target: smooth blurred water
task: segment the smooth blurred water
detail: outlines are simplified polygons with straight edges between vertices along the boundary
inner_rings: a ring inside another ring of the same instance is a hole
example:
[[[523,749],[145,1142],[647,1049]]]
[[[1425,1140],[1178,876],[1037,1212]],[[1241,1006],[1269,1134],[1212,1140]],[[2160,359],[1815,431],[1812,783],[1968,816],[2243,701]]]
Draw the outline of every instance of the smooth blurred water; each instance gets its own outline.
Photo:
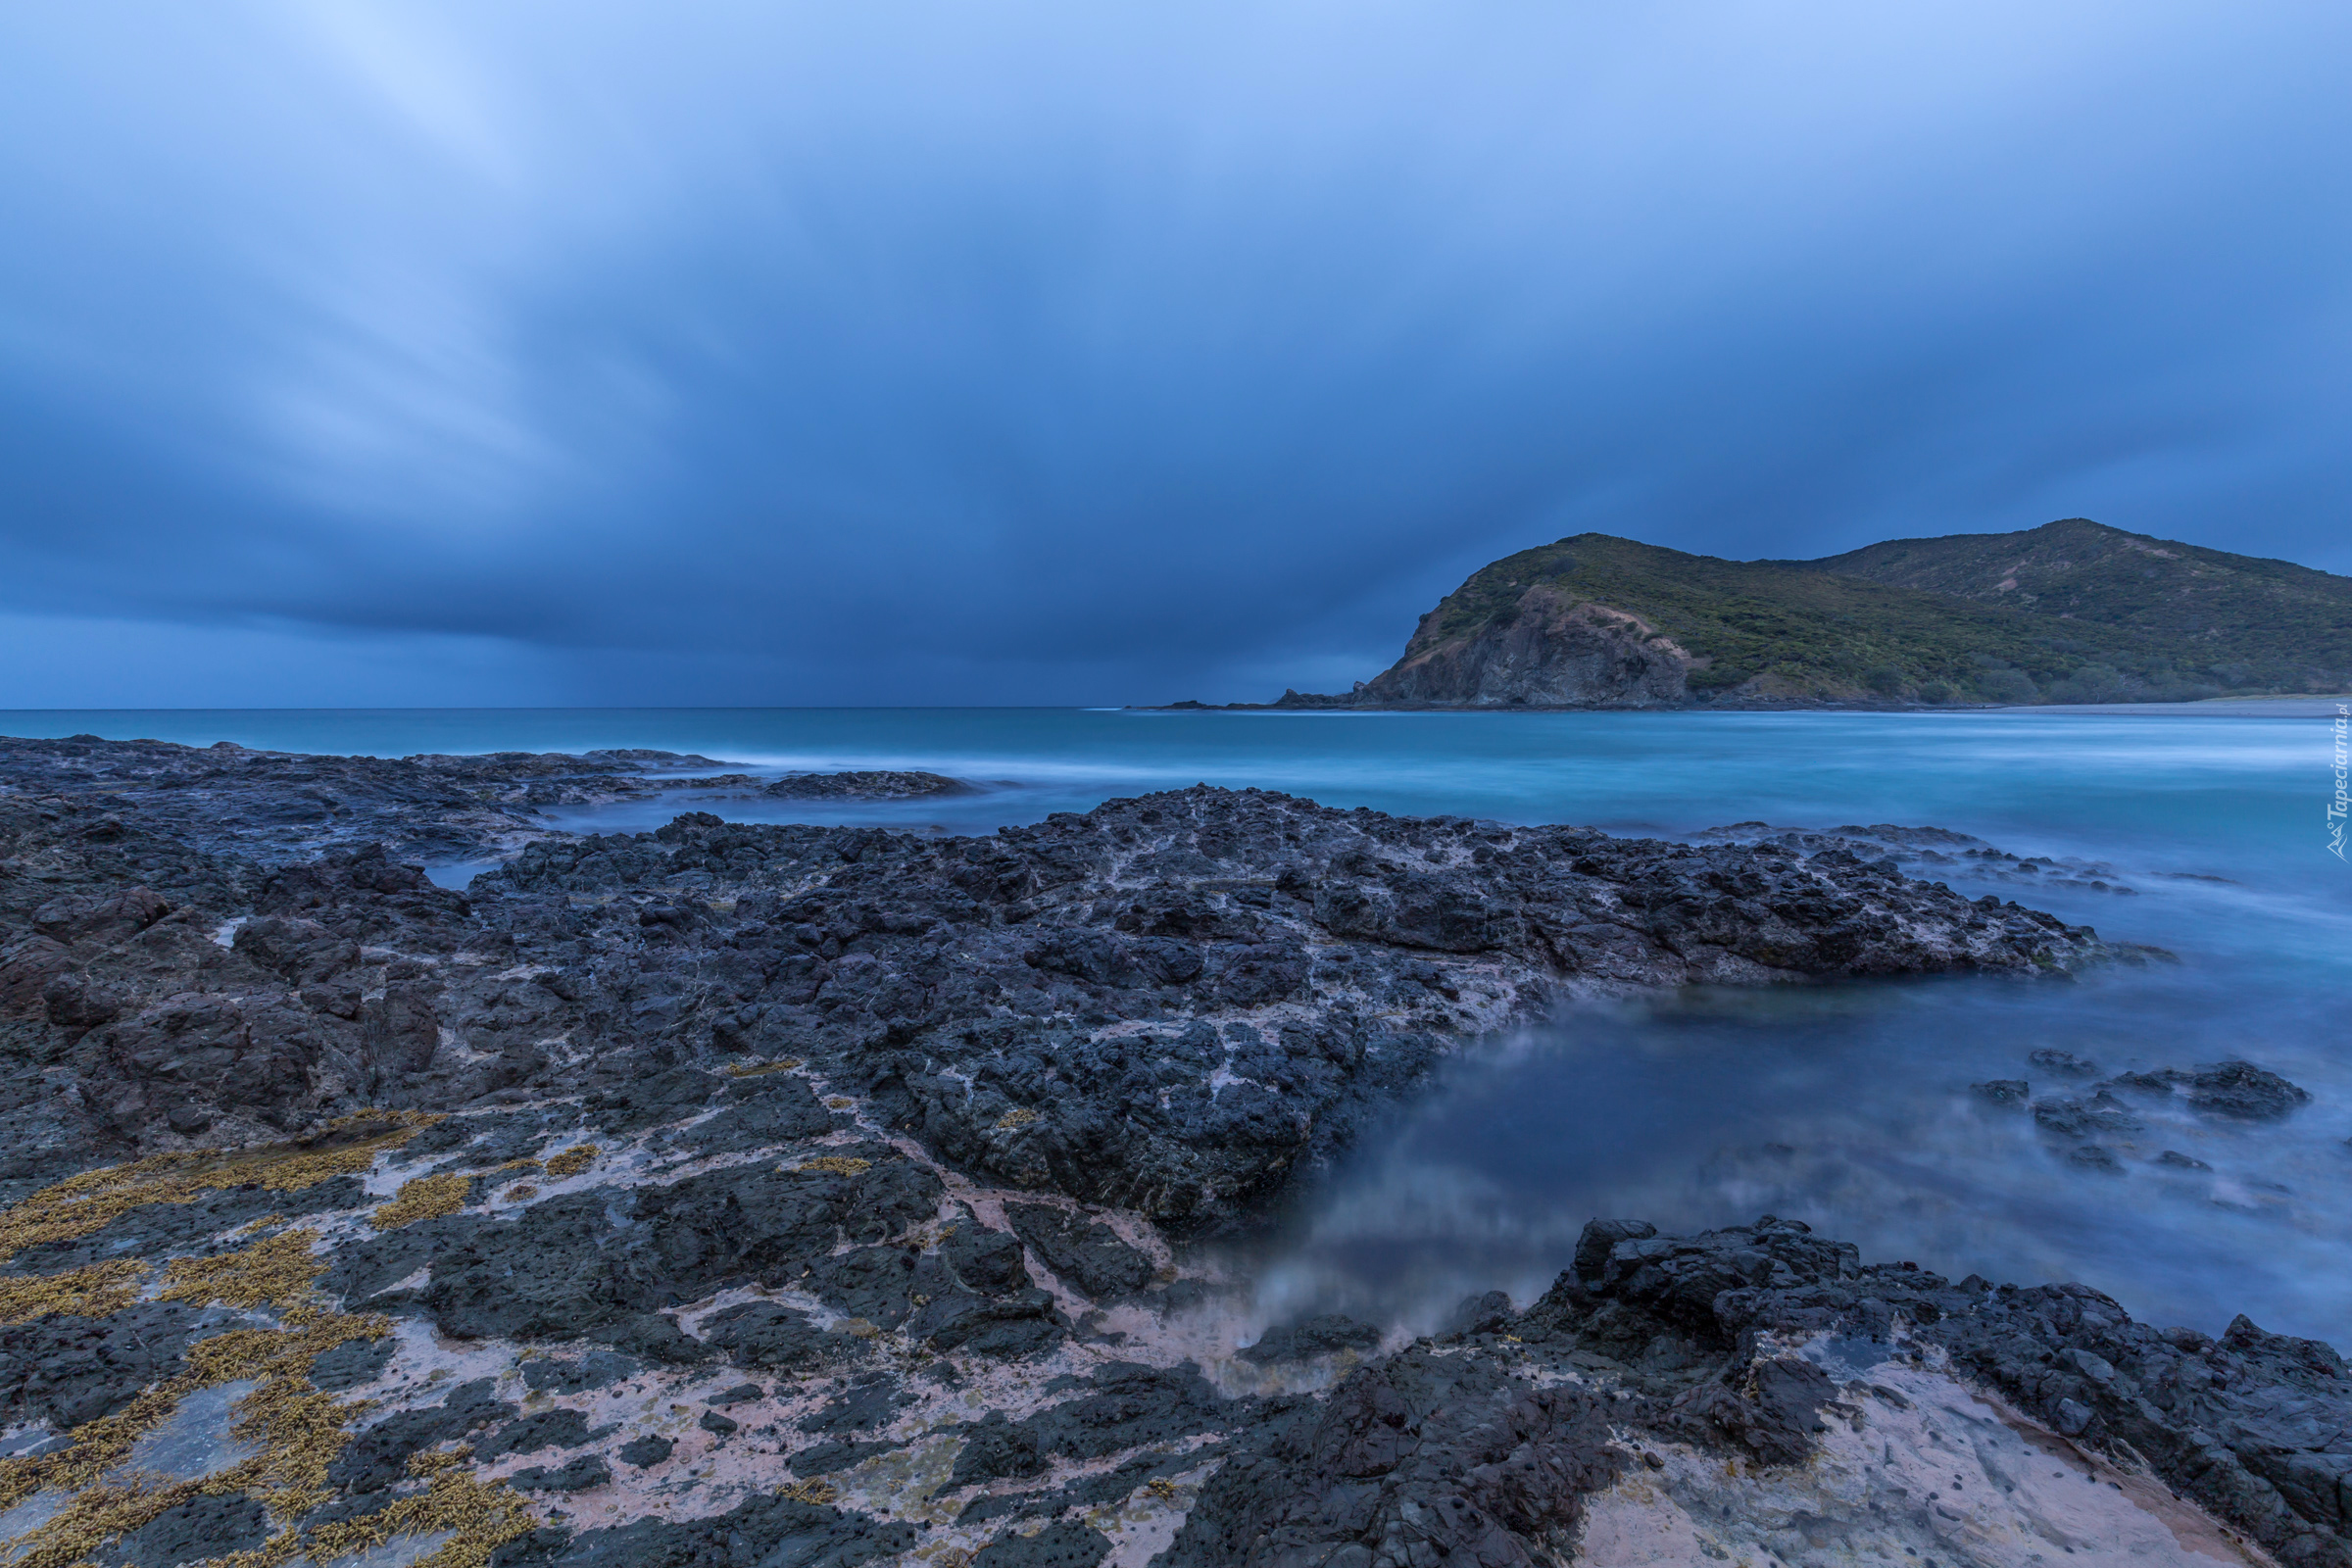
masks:
[[[1212,713],[1043,710],[0,712],[0,733],[107,735],[373,755],[643,746],[699,754],[758,770],[921,766],[993,785],[973,797],[868,807],[729,806],[729,813],[980,831],[1146,790],[1200,782],[1276,788],[1335,804],[1676,834],[1750,818],[1802,827],[1886,822],[1953,827],[2017,852],[2108,860],[2133,895],[2047,889],[2030,901],[2115,938],[2172,949],[2179,964],[2106,971],[2074,983],[1965,980],[1690,995],[1645,1007],[1592,1010],[1469,1053],[1441,1085],[1308,1195],[1262,1268],[1266,1311],[1335,1305],[1396,1320],[1425,1320],[1471,1289],[1539,1290],[1564,1263],[1580,1225],[1596,1213],[1648,1218],[1670,1228],[1781,1214],[1953,1275],[2085,1280],[2148,1318],[2216,1329],[2241,1309],[2271,1328],[2352,1342],[2352,1064],[2342,1014],[2352,996],[2352,870],[2326,853],[2323,810],[2332,785],[2326,719],[2064,712],[1436,714]],[[2096,1058],[2107,1073],[2245,1057],[2286,1074],[2318,1098],[2283,1123],[2249,1126],[2150,1109],[2146,1135],[2118,1142],[2122,1175],[2081,1169],[2021,1115],[1987,1109],[1966,1087],[1984,1077],[2042,1079],[2024,1059],[2042,1045]],[[651,803],[567,818],[576,827],[651,826],[678,808]],[[2209,1163],[2210,1175],[2152,1164],[2166,1148]]]

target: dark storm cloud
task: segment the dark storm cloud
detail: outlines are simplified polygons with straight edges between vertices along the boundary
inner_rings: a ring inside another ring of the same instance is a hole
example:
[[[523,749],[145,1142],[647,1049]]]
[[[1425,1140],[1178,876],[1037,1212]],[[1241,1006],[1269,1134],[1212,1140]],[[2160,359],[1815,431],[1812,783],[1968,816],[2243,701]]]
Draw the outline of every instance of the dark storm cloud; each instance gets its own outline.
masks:
[[[1393,5],[645,7],[550,4],[21,9],[0,23],[0,195],[16,237],[0,256],[0,650],[14,655],[4,701],[1085,701],[1249,695],[1368,674],[1393,656],[1416,612],[1485,559],[1587,527],[1727,555],[1809,556],[1890,535],[2015,528],[2070,514],[2343,569],[2345,347],[2346,17],[2335,7]]]

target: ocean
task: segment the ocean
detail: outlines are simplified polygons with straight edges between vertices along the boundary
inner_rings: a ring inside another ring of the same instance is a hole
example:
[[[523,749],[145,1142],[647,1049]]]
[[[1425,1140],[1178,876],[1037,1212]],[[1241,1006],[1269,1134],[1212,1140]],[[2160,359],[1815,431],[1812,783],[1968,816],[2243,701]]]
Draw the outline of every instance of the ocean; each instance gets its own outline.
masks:
[[[1557,1274],[1588,1217],[1645,1218],[1668,1231],[1777,1214],[1860,1244],[1868,1257],[2021,1283],[2075,1279],[2109,1293],[2141,1319],[2216,1331],[2241,1311],[2268,1329],[2344,1341],[2352,1298],[2352,869],[2328,852],[2325,809],[2334,791],[2331,727],[2324,717],[2020,710],[1938,713],[1306,713],[952,710],[0,711],[0,734],[108,736],[368,755],[645,747],[697,754],[752,770],[924,767],[990,786],[947,801],[822,808],[775,802],[741,814],[971,834],[1195,781],[1281,790],[1341,807],[1593,825],[1618,834],[1675,837],[1745,820],[1805,829],[1886,823],[1954,828],[2016,854],[2099,862],[2104,888],[1951,885],[2027,902],[2174,958],[2062,981],[1963,978],[1693,993],[1646,1004],[1588,1007],[1464,1051],[1435,1085],[1301,1192],[1246,1258],[1268,1313],[1336,1308],[1390,1321],[1432,1322],[1465,1293],[1500,1287],[1524,1302]],[[2096,1061],[2100,1075],[2244,1058],[2286,1075],[2314,1098],[2282,1122],[2242,1123],[2144,1105],[2112,1169],[2083,1164],[2017,1108],[1989,1104],[1971,1083],[2025,1078],[2036,1097],[2089,1092],[2027,1061],[2051,1048]],[[579,831],[650,828],[680,807],[638,803],[557,819]],[[437,879],[461,882],[479,866],[441,866]]]

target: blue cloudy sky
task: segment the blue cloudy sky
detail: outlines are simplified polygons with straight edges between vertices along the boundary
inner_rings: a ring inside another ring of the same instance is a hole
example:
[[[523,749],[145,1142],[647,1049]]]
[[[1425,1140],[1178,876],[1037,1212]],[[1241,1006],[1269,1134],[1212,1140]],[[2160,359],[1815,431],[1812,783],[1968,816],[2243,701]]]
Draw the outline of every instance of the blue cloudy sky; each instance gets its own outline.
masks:
[[[1254,696],[1367,677],[1395,656],[1419,610],[1493,556],[1587,528],[1729,556],[1826,554],[1882,537],[2028,527],[2063,514],[2350,571],[2352,9],[2337,3],[1518,3],[1514,0],[541,0],[175,4],[32,0],[0,11],[0,705],[1065,703]]]

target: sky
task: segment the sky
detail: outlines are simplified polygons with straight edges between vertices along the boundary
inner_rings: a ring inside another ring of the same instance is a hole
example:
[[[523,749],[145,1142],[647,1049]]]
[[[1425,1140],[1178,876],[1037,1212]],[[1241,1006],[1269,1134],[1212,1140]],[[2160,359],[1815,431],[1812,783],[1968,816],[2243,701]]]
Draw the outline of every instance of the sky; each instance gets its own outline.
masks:
[[[1489,559],[1587,529],[1733,558],[1821,556],[1883,538],[2027,528],[2064,515],[2352,572],[2352,9],[2336,3],[1739,2],[833,0],[542,0],[172,4],[31,0],[0,21],[0,707],[1014,704],[1254,700],[1366,679],[1396,658],[1419,613]]]

